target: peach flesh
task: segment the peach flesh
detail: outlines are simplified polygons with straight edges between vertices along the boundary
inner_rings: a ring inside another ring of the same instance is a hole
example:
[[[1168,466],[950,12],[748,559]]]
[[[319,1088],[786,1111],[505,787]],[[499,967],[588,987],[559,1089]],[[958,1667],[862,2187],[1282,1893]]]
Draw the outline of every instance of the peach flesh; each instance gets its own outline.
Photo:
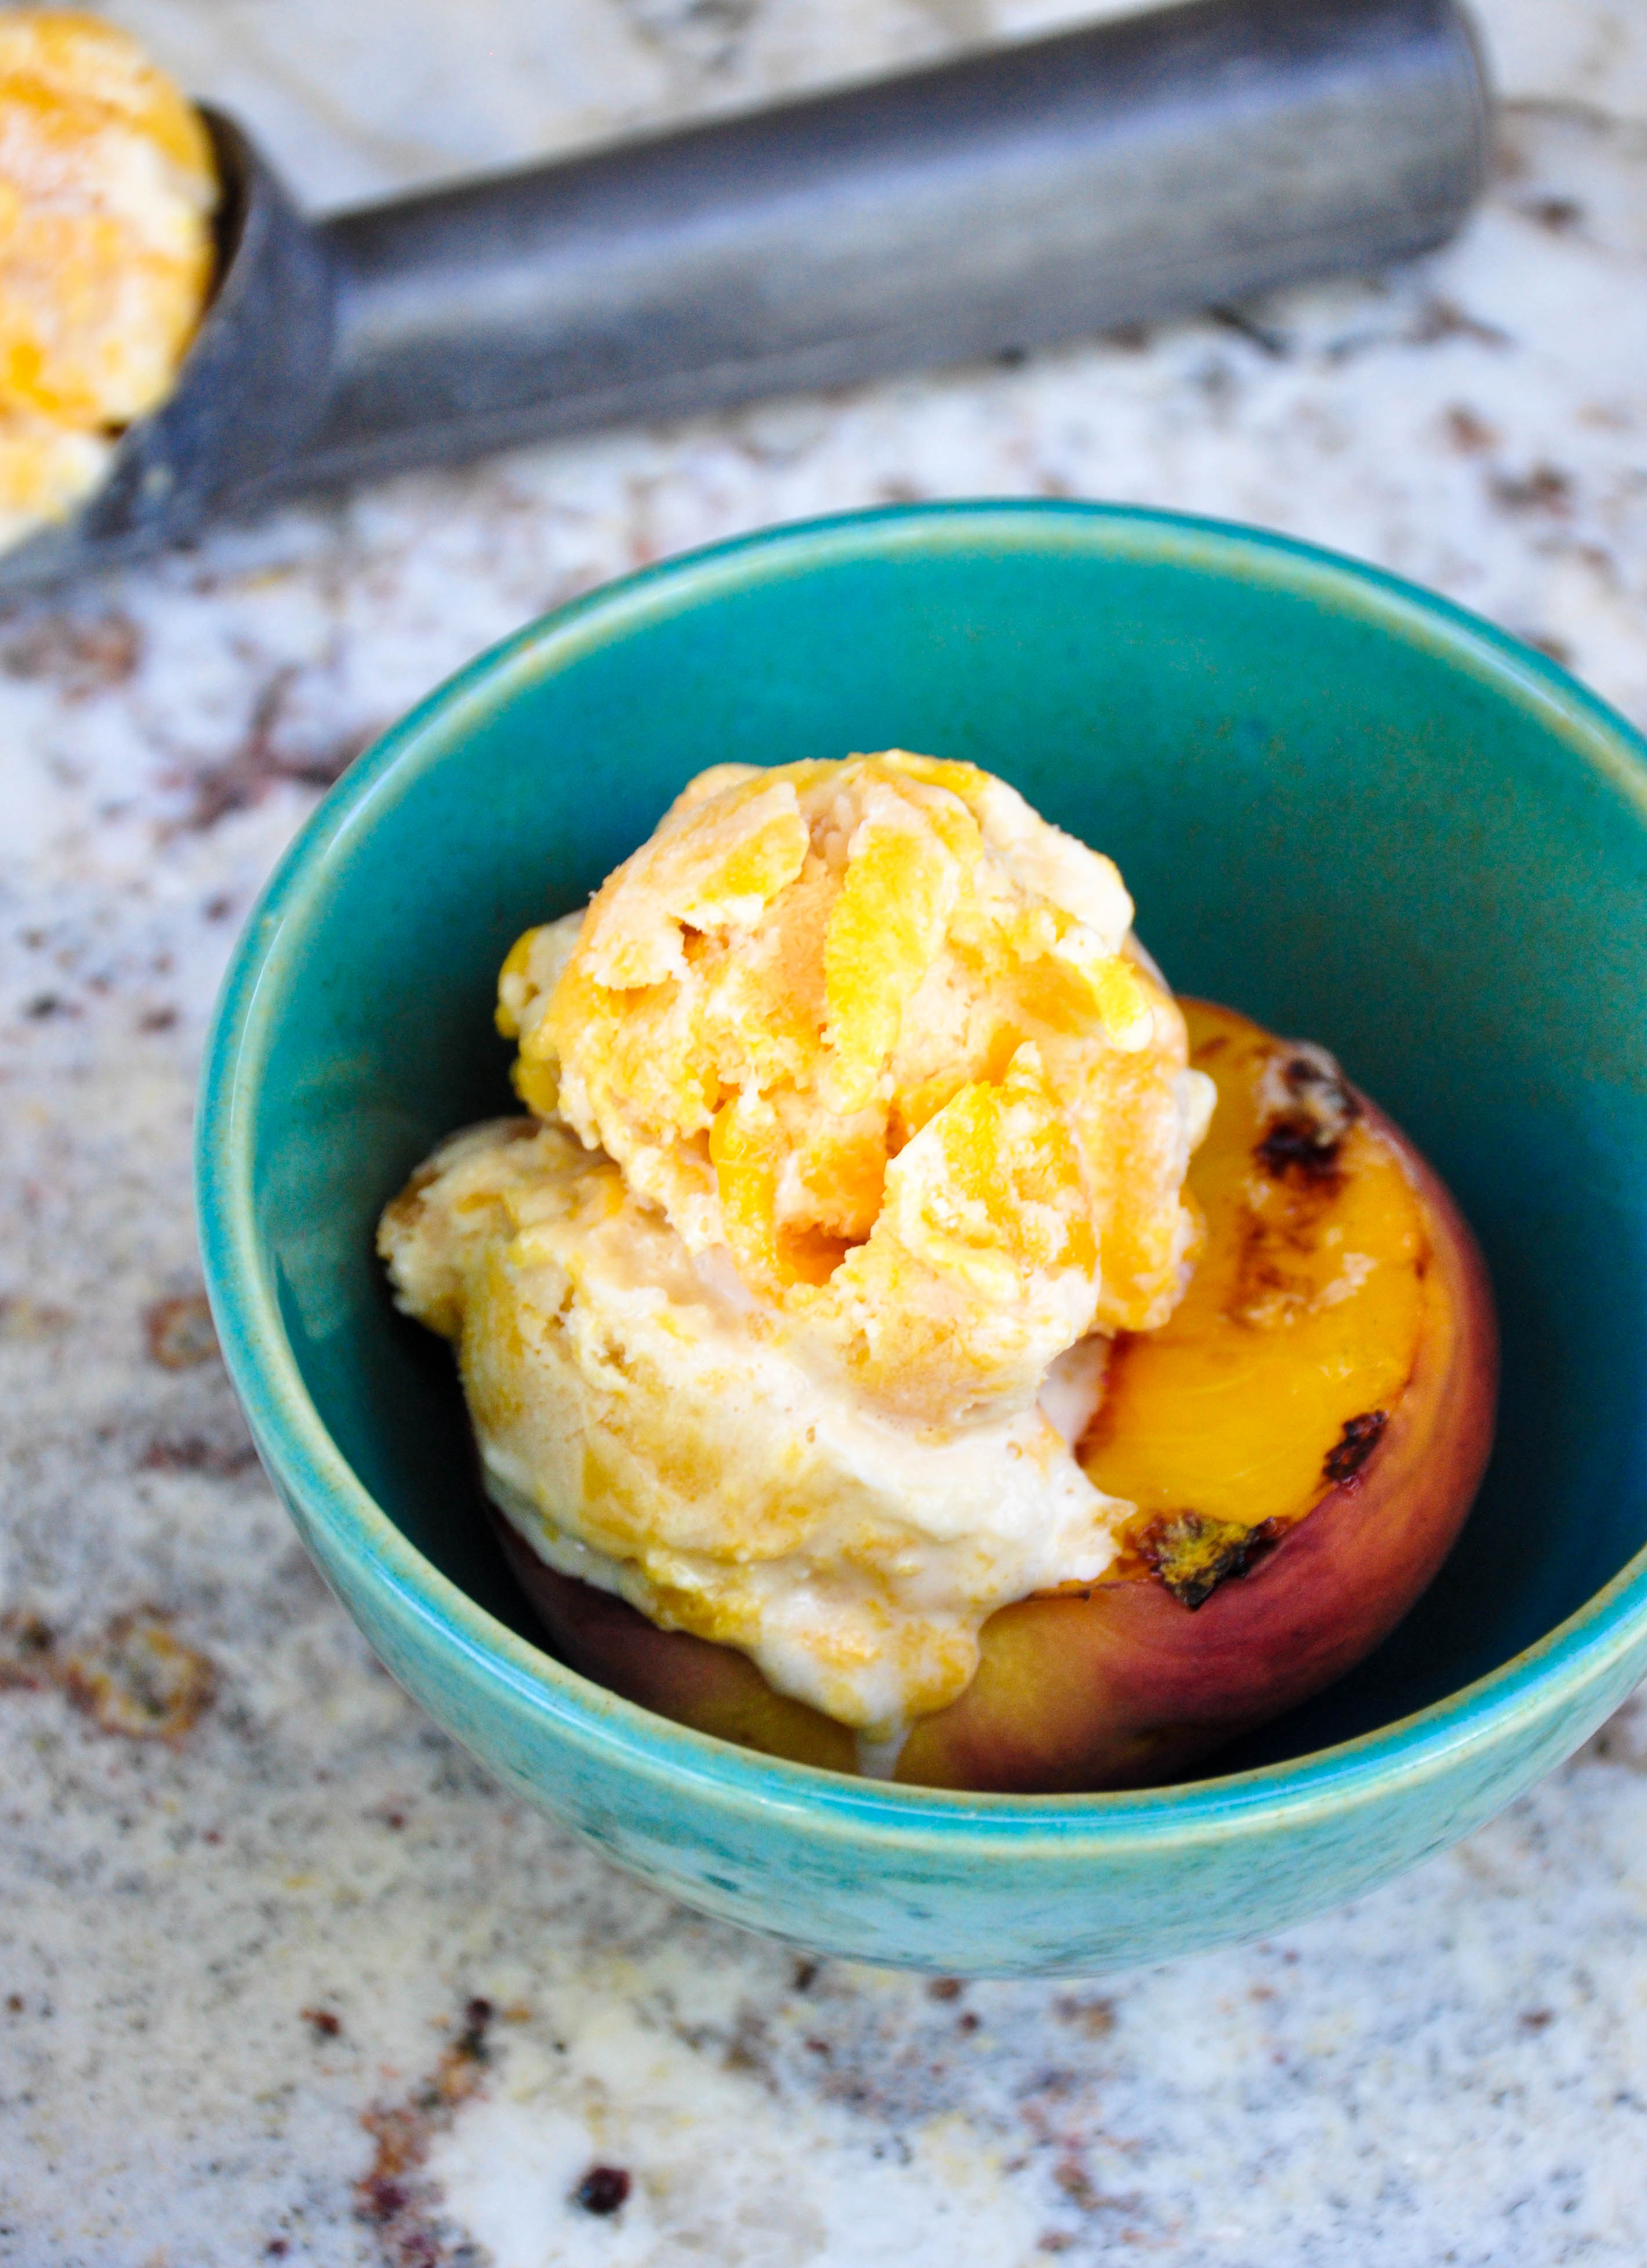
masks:
[[[1429,1243],[1415,1346],[1407,1381],[1361,1464],[1277,1535],[1254,1533],[1252,1553],[1192,1611],[1136,1553],[1121,1576],[1080,1594],[1036,1596],[998,1611],[984,1627],[980,1673],[962,1697],[911,1729],[894,1776],[907,1784],[1017,1793],[1092,1792],[1158,1785],[1185,1776],[1228,1742],[1270,1720],[1342,1676],[1395,1627],[1437,1572],[1469,1511],[1490,1450],[1496,1398],[1496,1329],[1486,1272],[1472,1236],[1446,1189],[1413,1146],[1365,1098],[1357,1097],[1364,1123],[1400,1157]],[[776,1694],[743,1654],[685,1633],[659,1631],[622,1602],[552,1571],[497,1517],[508,1560],[563,1660],[584,1675],[658,1712],[754,1749],[847,1772],[857,1768],[853,1734],[801,1704]]]

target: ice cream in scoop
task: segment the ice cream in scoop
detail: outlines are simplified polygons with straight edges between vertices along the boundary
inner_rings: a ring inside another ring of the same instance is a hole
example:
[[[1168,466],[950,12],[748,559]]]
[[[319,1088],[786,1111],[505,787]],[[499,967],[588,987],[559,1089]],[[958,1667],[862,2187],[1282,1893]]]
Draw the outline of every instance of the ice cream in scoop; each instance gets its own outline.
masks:
[[[62,10],[0,11],[0,550],[70,511],[105,477],[119,428],[155,409],[167,395],[210,294],[213,267],[212,217],[219,192],[210,137],[199,114],[125,32],[93,16]]]

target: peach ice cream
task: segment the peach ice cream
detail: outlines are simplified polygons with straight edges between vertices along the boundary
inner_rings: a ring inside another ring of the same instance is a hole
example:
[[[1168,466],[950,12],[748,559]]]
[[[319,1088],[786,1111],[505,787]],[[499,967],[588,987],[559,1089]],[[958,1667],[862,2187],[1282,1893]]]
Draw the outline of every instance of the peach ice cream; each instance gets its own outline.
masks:
[[[164,401],[210,292],[217,184],[210,138],[197,113],[126,33],[96,18],[68,11],[0,11],[0,549],[72,509],[106,475],[118,430]]]
[[[1098,1402],[1108,1337],[1163,1324],[1182,1294],[1198,1228],[1181,1185],[1211,1108],[1211,1084],[1189,1066],[1183,1015],[1131,936],[1132,906],[1114,865],[1040,820],[1011,789],[977,770],[896,752],[833,763],[718,768],[696,780],[582,914],[527,933],[503,968],[498,1021],[519,1042],[515,1084],[533,1118],[472,1130],[443,1147],[386,1212],[379,1239],[401,1305],[456,1341],[489,1494],[541,1558],[626,1599],[657,1623],[743,1650],[776,1688],[856,1729],[866,1764],[967,1687],[983,1622],[1009,1602],[1102,1575],[1134,1506],[1096,1488],[1070,1451]]]

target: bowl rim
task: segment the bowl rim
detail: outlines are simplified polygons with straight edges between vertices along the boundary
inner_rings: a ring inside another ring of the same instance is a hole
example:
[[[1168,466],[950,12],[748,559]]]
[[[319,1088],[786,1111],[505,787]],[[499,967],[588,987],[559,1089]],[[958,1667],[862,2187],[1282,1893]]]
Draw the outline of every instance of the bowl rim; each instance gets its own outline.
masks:
[[[483,1609],[410,1543],[356,1476],[311,1401],[285,1333],[257,1229],[251,1138],[254,1096],[283,989],[311,909],[374,819],[461,742],[465,725],[594,646],[732,590],[848,558],[984,549],[1167,561],[1283,588],[1395,630],[1538,711],[1554,735],[1636,804],[1647,827],[1647,739],[1547,657],[1437,594],[1330,549],[1237,523],[1133,505],[1002,498],[879,507],[780,524],[683,553],[599,586],[499,641],[443,682],[377,740],[327,793],[275,866],[232,955],[208,1035],[195,1128],[196,1204],[204,1278],[227,1368],[266,1463],[302,1518],[368,1582],[386,1591],[401,1624],[418,1624],[507,1700],[606,1764],[729,1805],[805,1819],[809,1830],[938,1848],[965,1839],[1057,1849],[1083,1839],[1116,1857],[1123,1848],[1196,1844],[1292,1827],[1446,1774],[1468,1756],[1577,1708],[1647,1650],[1647,1548],[1533,1646],[1424,1709],[1305,1756],[1179,1786],[1117,1793],[1025,1796],[924,1789],[851,1777],[748,1751],[658,1715],[580,1676]]]

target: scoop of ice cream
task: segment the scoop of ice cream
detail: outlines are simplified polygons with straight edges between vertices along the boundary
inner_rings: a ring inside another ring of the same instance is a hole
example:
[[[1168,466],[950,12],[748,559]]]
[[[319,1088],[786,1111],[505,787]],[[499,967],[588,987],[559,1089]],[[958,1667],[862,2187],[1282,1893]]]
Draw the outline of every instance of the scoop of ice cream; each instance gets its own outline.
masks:
[[[1194,1227],[1180,1187],[1210,1108],[1210,1086],[1189,1070],[1180,1012],[1129,936],[1133,907],[1113,864],[1040,820],[1012,789],[977,769],[896,752],[835,762],[716,769],[690,784],[648,843],[613,874],[583,917],[527,933],[501,976],[499,1024],[520,1041],[516,1085],[530,1109],[564,1120],[619,1165],[629,1190],[659,1210],[692,1256],[724,1251],[746,1290],[783,1314],[798,1359],[933,1436],[1030,1411],[1048,1364],[1085,1334],[1156,1327],[1180,1295]]]
[[[1046,1402],[940,1441],[924,1440],[798,1359],[783,1310],[752,1296],[722,1254],[692,1251],[660,1212],[628,1188],[619,1167],[558,1125],[517,1119],[472,1129],[443,1146],[385,1213],[379,1237],[400,1305],[456,1341],[489,1495],[548,1564],[621,1595],[656,1622],[744,1649],[775,1685],[892,1749],[908,1719],[946,1705],[974,1676],[981,1625],[996,1608],[1034,1591],[1103,1574],[1130,1506],[1099,1492],[1068,1447],[1092,1407],[1096,1377],[1066,1359]]]
[[[210,288],[217,183],[210,138],[196,112],[128,34],[95,18],[71,12],[19,11],[0,14],[0,528],[14,540],[30,526],[65,512],[100,479],[107,463],[107,432],[156,408],[169,391]]]

